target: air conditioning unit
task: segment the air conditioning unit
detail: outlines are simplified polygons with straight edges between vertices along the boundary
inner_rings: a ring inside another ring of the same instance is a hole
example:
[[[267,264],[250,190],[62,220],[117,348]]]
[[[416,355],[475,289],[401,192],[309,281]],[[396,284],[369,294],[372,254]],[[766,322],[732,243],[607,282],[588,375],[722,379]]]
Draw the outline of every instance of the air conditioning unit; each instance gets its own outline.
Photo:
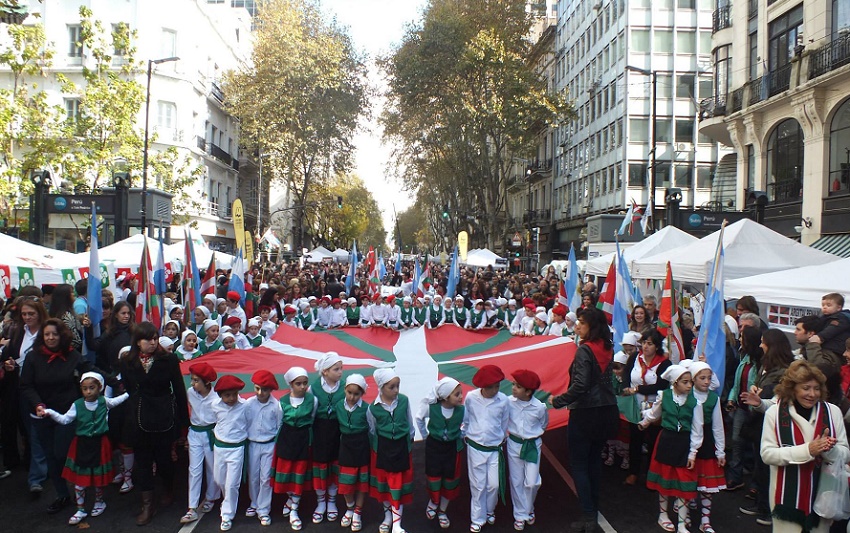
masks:
[[[676,151],[679,152],[684,152],[691,151],[692,149],[690,144],[688,143],[679,143],[677,144],[676,145]]]

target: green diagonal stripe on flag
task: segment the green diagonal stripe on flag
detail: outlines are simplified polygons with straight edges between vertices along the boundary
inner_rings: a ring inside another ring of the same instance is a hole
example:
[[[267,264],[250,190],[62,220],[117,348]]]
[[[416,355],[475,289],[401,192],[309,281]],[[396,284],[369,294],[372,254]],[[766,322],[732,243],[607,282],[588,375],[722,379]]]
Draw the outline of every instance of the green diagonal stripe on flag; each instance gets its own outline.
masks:
[[[513,338],[509,331],[503,330],[494,336],[482,342],[469,345],[459,349],[451,351],[431,354],[433,359],[439,363],[451,360],[461,356],[472,355],[488,351],[508,341]]]
[[[377,347],[343,331],[333,331],[325,331],[324,333],[337,338],[339,340],[346,343],[359,350],[367,353],[377,358],[387,362],[393,362],[397,360],[393,352]]]

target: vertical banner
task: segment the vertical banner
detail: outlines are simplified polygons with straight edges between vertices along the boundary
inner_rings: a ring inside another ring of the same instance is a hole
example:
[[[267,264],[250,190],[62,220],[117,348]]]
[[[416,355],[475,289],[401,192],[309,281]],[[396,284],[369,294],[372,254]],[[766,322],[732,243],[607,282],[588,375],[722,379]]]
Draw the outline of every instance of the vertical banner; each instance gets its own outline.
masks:
[[[247,263],[249,268],[253,265],[254,261],[254,254],[253,241],[251,233],[249,230],[244,230],[245,255],[245,259],[247,259]]]
[[[61,273],[62,279],[64,284],[68,284],[73,286],[77,280],[76,274],[74,269],[61,269]]]
[[[7,299],[11,297],[11,291],[12,287],[11,282],[11,271],[10,266],[6,265],[0,265],[0,295]]]
[[[243,207],[241,200],[237,198],[233,201],[232,208],[232,216],[237,250],[240,249],[243,251],[243,258],[245,253],[244,242],[245,238],[244,219]]]
[[[33,268],[25,267],[17,267],[19,278],[19,288],[26,286],[35,286],[34,273]]]
[[[459,249],[460,261],[465,263],[467,259],[468,245],[468,234],[465,230],[458,233],[457,241]]]

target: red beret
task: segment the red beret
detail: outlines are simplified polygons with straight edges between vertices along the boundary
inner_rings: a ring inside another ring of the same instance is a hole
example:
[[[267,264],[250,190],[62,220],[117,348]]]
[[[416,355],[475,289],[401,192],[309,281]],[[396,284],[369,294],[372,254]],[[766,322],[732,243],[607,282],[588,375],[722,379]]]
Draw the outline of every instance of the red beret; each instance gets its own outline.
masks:
[[[323,302],[324,301],[326,301],[330,303],[332,300],[331,296],[327,295],[326,295],[322,297]]]
[[[217,374],[214,368],[206,362],[199,362],[189,366],[190,373],[199,377],[206,383],[211,383],[217,379]]]
[[[392,303],[395,302],[396,298],[395,295],[391,295],[386,298],[386,299],[388,303]]]
[[[523,307],[536,307],[536,303],[530,298],[523,298],[522,303]]]
[[[379,301],[382,297],[380,293],[377,293],[373,295],[372,300],[375,301]]]
[[[283,310],[284,314],[290,314],[297,313],[297,310],[294,306],[290,305],[286,305]]]
[[[271,311],[271,307],[267,305],[260,305],[258,309],[259,312],[268,311],[270,312]]]
[[[241,321],[239,317],[235,316],[229,316],[225,321],[225,325],[230,326],[237,326],[237,325],[241,327]]]
[[[338,298],[334,298],[331,300],[331,304],[333,305],[337,305],[341,304],[341,300]]]
[[[567,308],[564,305],[560,304],[556,304],[552,309],[552,313],[561,316],[566,316],[567,312]]]
[[[214,390],[217,392],[222,392],[232,390],[236,390],[240,391],[244,388],[245,384],[242,380],[232,375],[223,375],[217,382]]]
[[[489,386],[504,380],[505,377],[503,371],[498,366],[492,365],[484,365],[477,371],[472,380],[474,386],[481,388]]]
[[[514,379],[516,383],[526,389],[533,390],[538,390],[541,384],[539,376],[533,371],[525,369],[521,369],[513,372],[511,375]]]
[[[268,388],[276,391],[279,387],[278,383],[273,373],[267,370],[262,369],[257,371],[253,374],[251,379],[254,384],[264,388]]]
[[[228,291],[226,295],[227,299],[230,300],[240,300],[240,296],[238,292],[234,291]]]

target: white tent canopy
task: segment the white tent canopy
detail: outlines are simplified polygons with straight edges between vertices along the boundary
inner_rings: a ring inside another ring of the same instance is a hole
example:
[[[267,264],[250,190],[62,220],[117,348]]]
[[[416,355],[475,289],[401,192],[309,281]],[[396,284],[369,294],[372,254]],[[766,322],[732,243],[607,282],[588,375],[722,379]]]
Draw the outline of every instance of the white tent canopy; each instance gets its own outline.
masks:
[[[812,265],[820,265],[836,261],[838,257],[801,244],[749,219],[743,219],[726,227],[724,234],[724,279],[729,280]],[[687,283],[705,283],[709,275],[717,244],[719,230],[691,244],[632,262],[632,278],[664,280],[666,274],[666,263],[670,261],[674,280]]]
[[[623,256],[627,266],[631,271],[633,262],[640,259],[665,252],[680,249],[697,241],[698,239],[673,226],[665,226],[664,228],[633,245],[622,250]],[[609,267],[616,254],[615,252],[587,261],[585,268],[585,273],[590,275],[601,276],[607,275]]]
[[[494,268],[506,268],[507,264],[505,259],[488,249],[473,249],[467,253],[467,258],[464,264],[473,267],[484,267],[491,266]]]
[[[847,274],[850,269],[850,259],[842,259],[824,264],[803,267],[742,278],[726,282],[724,286],[724,296],[728,298],[739,298],[745,295],[750,295],[760,302],[819,309],[823,295],[833,292],[843,294],[846,298],[850,298],[850,278]]]
[[[196,258],[196,262],[198,269],[206,269],[209,265],[212,255],[215,254],[216,268],[226,269],[231,269],[234,258],[232,255],[210,249],[205,246],[199,246],[193,237],[194,248],[193,248]],[[182,266],[185,256],[185,240],[165,247],[164,249],[166,262],[170,262],[176,259]]]
[[[108,246],[99,249],[99,258],[101,262],[112,262],[116,268],[132,268],[135,272],[140,266],[145,237],[141,234],[137,234]],[[185,241],[163,246],[164,262],[178,262],[181,267],[185,257]],[[199,269],[204,269],[208,266],[214,251],[202,246],[195,245],[194,250],[196,257],[196,262]],[[215,252],[216,268],[230,269],[234,256],[220,252]],[[152,265],[156,266],[159,256],[159,241],[148,237],[147,242]],[[83,259],[77,261],[88,265],[88,251],[75,256]]]
[[[336,261],[342,263],[348,263],[350,254],[349,251],[339,248],[338,248],[332,252],[332,254]]]
[[[306,254],[305,259],[307,262],[314,263],[319,263],[328,258],[333,259],[335,254],[322,246],[320,246]]]

